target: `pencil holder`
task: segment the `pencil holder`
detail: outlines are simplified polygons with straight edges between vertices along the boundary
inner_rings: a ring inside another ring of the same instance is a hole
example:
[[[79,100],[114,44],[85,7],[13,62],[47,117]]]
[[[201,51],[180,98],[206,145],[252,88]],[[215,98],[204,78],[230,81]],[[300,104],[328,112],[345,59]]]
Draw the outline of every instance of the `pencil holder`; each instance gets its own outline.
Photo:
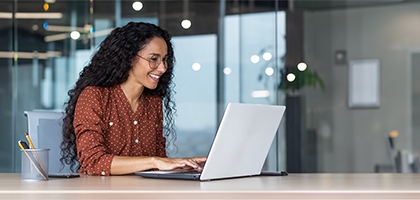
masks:
[[[44,181],[48,180],[48,176],[49,154],[49,150],[51,149],[23,149],[25,150],[21,150],[21,178],[22,180],[33,181]]]

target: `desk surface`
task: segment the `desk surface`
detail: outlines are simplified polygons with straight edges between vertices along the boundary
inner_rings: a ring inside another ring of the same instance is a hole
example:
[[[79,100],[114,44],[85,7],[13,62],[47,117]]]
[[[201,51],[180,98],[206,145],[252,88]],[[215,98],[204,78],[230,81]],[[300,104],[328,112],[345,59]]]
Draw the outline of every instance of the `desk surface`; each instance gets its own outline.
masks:
[[[142,178],[136,175],[103,177],[83,175],[79,178],[66,179],[52,178],[47,181],[21,181],[20,174],[14,174],[0,173],[0,199],[126,199],[130,198],[143,199],[294,199],[338,199],[342,198],[351,199],[369,198],[380,199],[420,199],[420,174],[289,174],[289,176],[275,177],[253,177],[219,180],[205,182],[182,180],[167,180]]]

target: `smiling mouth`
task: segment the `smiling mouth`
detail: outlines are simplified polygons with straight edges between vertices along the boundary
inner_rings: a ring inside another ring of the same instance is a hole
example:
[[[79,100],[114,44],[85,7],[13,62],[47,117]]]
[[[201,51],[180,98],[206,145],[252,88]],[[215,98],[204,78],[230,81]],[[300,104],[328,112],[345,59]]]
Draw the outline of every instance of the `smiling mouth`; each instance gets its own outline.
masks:
[[[159,80],[160,76],[154,75],[153,74],[149,74],[149,76],[153,79],[157,81]]]

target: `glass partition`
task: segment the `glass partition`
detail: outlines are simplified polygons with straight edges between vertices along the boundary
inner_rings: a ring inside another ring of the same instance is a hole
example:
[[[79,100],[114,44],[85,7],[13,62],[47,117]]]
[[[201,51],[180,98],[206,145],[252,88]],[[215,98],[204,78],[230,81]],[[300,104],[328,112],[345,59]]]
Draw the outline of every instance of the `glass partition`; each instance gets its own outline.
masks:
[[[24,133],[27,129],[27,120],[23,113],[27,110],[62,110],[68,97],[67,92],[74,84],[80,72],[98,46],[113,28],[124,25],[130,21],[143,21],[153,23],[161,26],[172,34],[176,57],[175,76],[175,99],[177,106],[176,128],[178,137],[176,143],[178,150],[172,157],[204,156],[208,153],[222,113],[218,112],[217,104],[225,105],[229,102],[238,102],[276,104],[277,97],[275,90],[277,67],[275,51],[278,46],[276,41],[277,25],[284,29],[282,23],[278,24],[277,14],[273,3],[250,5],[246,2],[232,1],[145,1],[139,2],[120,0],[111,1],[107,0],[73,1],[69,0],[45,1],[41,0],[33,1],[1,1],[0,14],[4,37],[1,48],[1,68],[3,76],[0,92],[8,98],[2,98],[1,114],[5,128],[2,137],[8,139],[0,141],[2,150],[1,158],[7,161],[0,164],[0,170],[4,172],[20,172],[20,155],[16,140],[24,140]],[[273,74],[265,80],[260,80],[254,74],[256,67],[249,65],[249,54],[259,54],[236,47],[248,45],[245,38],[256,36],[267,39],[258,45],[256,40],[252,49],[269,47],[274,59],[269,66],[273,68]],[[263,35],[245,35],[240,32],[252,26],[261,25],[257,20],[270,20],[269,24],[259,28],[264,28],[267,34]],[[255,99],[250,96],[253,90],[269,90],[271,94],[268,100]],[[217,86],[221,76],[217,74],[219,68],[225,71],[226,84],[225,91],[220,91]],[[277,163],[276,152],[273,153],[269,167],[275,170]],[[225,50],[227,59],[220,57],[220,50],[234,47],[234,51]],[[265,12],[260,14],[240,15],[253,12],[254,6],[262,8],[257,12]],[[191,27],[185,27],[181,22],[185,19],[190,19]],[[229,37],[226,43],[220,43],[225,36],[224,32]],[[218,99],[218,95],[227,96],[221,103]],[[219,19],[227,21],[225,26],[220,26]],[[243,24],[244,20],[252,20],[250,24]],[[234,24],[229,18],[239,19]],[[249,83],[242,85],[246,79],[250,79]],[[230,69],[232,74],[226,71]]]
[[[419,158],[417,115],[416,66],[420,44],[418,38],[420,34],[420,3],[416,1],[375,1],[331,0],[309,1],[305,0],[283,1],[250,1],[246,0],[208,1],[181,0],[171,1],[84,0],[2,0],[0,5],[0,117],[1,132],[0,151],[0,172],[20,172],[20,157],[17,140],[23,139],[27,124],[23,110],[63,110],[68,90],[73,86],[80,72],[100,43],[111,30],[130,21],[144,21],[157,24],[168,30],[173,36],[177,61],[175,67],[176,101],[178,112],[176,120],[178,152],[170,156],[179,157],[207,154],[221,118],[221,108],[229,102],[272,104],[287,104],[287,117],[283,119],[276,140],[272,146],[265,168],[271,170],[285,170],[286,158],[301,161],[301,172],[396,172],[393,161],[395,152],[408,152],[409,158],[415,160]],[[380,107],[350,108],[348,104],[348,62],[361,60],[376,59],[380,61]],[[302,137],[293,143],[286,135],[297,135],[298,131]],[[305,62],[305,70],[298,72],[297,62]],[[286,154],[291,151],[302,153],[295,157]],[[297,122],[292,130],[287,128],[293,121]],[[392,149],[389,141],[393,141]]]
[[[15,30],[12,28],[14,23],[12,16],[13,9],[14,7],[12,1],[3,4],[0,9],[1,13],[0,22],[0,90],[1,99],[0,97],[0,126],[3,128],[0,132],[0,137],[3,139],[0,143],[0,158],[2,161],[0,165],[0,172],[12,172],[14,168],[14,158],[12,149],[14,149],[14,121],[12,116],[15,99],[15,85],[13,84],[14,76],[16,75],[15,68],[13,68],[13,51],[15,43],[13,42],[16,37],[14,34]]]
[[[251,13],[240,15],[230,15],[225,17],[225,66],[224,70],[225,76],[225,94],[226,102],[237,102],[261,104],[278,104],[284,97],[279,98],[278,89],[280,82],[280,72],[284,67],[282,60],[285,54],[285,12],[272,12]],[[284,161],[284,119],[279,129],[278,136],[273,143],[266,165],[267,170],[285,170]]]
[[[176,125],[178,138],[176,142],[178,148],[178,152],[172,156],[181,157],[206,156],[210,148],[214,136],[217,130],[217,126],[216,97],[217,93],[216,89],[217,43],[217,35],[178,36],[173,38],[173,43],[176,49],[175,54],[177,60],[176,65],[174,81],[176,84],[176,93],[175,97],[177,105],[177,116]]]

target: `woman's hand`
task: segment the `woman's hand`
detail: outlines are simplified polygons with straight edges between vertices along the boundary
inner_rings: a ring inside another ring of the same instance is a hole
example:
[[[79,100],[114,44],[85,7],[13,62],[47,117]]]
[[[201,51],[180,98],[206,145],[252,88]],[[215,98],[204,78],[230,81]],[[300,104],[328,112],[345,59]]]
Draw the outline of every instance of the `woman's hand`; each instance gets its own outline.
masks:
[[[202,168],[207,158],[203,157],[183,158],[169,158],[155,157],[154,162],[156,166],[157,169],[162,170],[184,169],[193,169],[200,172],[202,171]]]

